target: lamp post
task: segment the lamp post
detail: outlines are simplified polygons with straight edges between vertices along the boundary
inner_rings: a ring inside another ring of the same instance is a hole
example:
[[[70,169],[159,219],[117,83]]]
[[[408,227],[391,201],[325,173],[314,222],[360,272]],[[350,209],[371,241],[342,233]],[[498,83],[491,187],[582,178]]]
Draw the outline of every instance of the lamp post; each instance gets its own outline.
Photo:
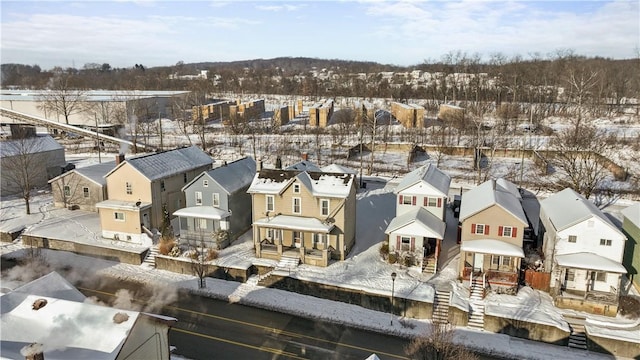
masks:
[[[391,273],[392,285],[391,306],[391,319],[390,324],[393,325],[393,318],[394,300],[394,289],[395,281],[397,274],[394,272]]]

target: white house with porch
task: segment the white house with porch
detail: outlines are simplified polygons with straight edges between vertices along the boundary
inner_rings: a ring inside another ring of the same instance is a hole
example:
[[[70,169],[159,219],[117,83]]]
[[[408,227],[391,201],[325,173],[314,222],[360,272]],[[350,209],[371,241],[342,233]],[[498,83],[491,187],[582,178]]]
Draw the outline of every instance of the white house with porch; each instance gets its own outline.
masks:
[[[616,315],[622,275],[627,272],[622,263],[626,237],[606,215],[593,203],[571,189],[567,188],[545,199],[540,202],[540,229],[542,236],[545,257],[544,270],[551,273],[550,283],[551,293],[554,297],[557,306],[610,315]]]
[[[446,209],[448,198],[448,194],[451,181],[450,176],[443,172],[432,164],[428,164],[406,174],[397,186],[394,192],[397,196],[396,217],[417,207],[421,207],[428,211],[441,221],[445,221]]]

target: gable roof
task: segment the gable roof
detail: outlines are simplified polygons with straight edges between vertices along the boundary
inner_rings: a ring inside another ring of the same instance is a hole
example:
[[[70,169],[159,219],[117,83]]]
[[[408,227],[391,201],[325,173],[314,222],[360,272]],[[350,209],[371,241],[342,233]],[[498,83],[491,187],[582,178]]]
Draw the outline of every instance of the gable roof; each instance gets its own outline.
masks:
[[[425,236],[431,237],[435,237],[439,236],[440,240],[444,238],[446,224],[430,212],[422,207],[418,207],[400,215],[392,219],[392,220],[385,231],[386,235],[415,222],[425,228]]]
[[[559,266],[584,269],[596,270],[626,274],[627,272],[626,268],[618,262],[596,254],[587,252],[557,255],[556,256],[556,261]]]
[[[24,139],[14,140],[13,139],[0,141],[0,158],[4,158],[26,153],[30,154],[58,150],[63,150],[63,147],[54,139],[48,135],[40,135]]]
[[[183,192],[186,189],[199,179],[206,174],[224,190],[229,194],[231,194],[251,184],[256,172],[256,164],[254,160],[248,156],[225,165],[203,172],[182,188]]]
[[[318,166],[313,163],[309,161],[304,160],[294,164],[284,169],[287,170],[310,171],[316,172],[320,172],[322,171]]]
[[[627,207],[621,211],[624,217],[628,219],[631,223],[638,227],[640,227],[640,203],[637,203],[633,205],[628,207]]]
[[[162,152],[144,155],[137,157],[126,159],[115,168],[105,175],[105,177],[110,175],[125,164],[128,164],[138,171],[149,180],[153,181],[195,169],[204,166],[211,165],[213,162],[210,156],[195,146],[191,146]]]
[[[498,181],[491,179],[468,191],[462,195],[460,212],[459,217],[460,222],[490,207],[495,205],[500,207],[522,222],[525,226],[529,225],[525,214],[519,199],[519,193],[515,186],[510,186],[508,180]]]
[[[540,202],[540,206],[558,232],[594,217],[599,218],[613,229],[621,234],[617,227],[609,219],[606,215],[591,202],[570,188],[567,188],[548,197]]]
[[[444,196],[448,195],[451,180],[450,176],[431,164],[427,164],[416,169],[406,174],[396,188],[395,193],[399,193],[403,190],[420,182],[424,182],[430,185]]]
[[[247,192],[251,193],[280,194],[293,182],[297,180],[306,187],[313,196],[340,197],[344,198],[349,195],[355,175],[351,174],[330,173],[290,170],[264,169],[255,175],[253,180]]]
[[[49,183],[53,182],[62,177],[75,173],[97,184],[102,186],[106,186],[106,180],[105,176],[112,170],[116,167],[115,162],[111,162],[95,164],[81,168],[77,168],[62,174],[50,180],[49,179]]]
[[[45,296],[72,301],[81,302],[85,301],[86,297],[70,283],[56,272],[52,271],[50,273],[32,281],[13,290],[15,292],[17,292],[41,296]]]
[[[338,164],[331,164],[321,168],[321,172],[338,173],[357,174],[357,171],[348,167],[343,166]]]

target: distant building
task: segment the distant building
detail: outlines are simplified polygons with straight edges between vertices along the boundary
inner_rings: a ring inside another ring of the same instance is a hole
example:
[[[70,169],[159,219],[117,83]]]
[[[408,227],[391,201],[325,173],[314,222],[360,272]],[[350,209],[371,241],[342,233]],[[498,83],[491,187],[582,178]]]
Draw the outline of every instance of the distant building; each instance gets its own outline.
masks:
[[[461,107],[449,104],[441,104],[439,110],[437,118],[448,123],[460,121],[464,119],[465,109]]]
[[[236,101],[228,100],[224,100],[206,104],[192,107],[192,120],[195,122],[211,120],[221,120],[229,117],[230,111],[230,106],[236,105]]]
[[[334,109],[334,101],[329,99],[317,102],[309,108],[309,125],[313,127],[320,127],[324,128],[328,125],[330,120],[333,115]]]
[[[243,118],[247,120],[259,119],[265,111],[265,103],[264,99],[257,99],[242,103],[238,100],[235,105],[231,105],[229,108],[229,116],[233,118],[234,117],[239,117]]]
[[[414,128],[423,127],[424,125],[425,109],[421,106],[414,104],[405,104],[397,102],[391,102],[391,113],[393,117],[401,123],[404,127],[409,128]]]

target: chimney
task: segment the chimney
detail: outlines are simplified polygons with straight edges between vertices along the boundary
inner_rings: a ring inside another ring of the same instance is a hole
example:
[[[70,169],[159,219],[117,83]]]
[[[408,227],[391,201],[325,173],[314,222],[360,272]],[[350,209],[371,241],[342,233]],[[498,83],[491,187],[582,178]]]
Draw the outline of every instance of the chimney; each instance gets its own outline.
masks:
[[[23,347],[20,351],[21,355],[25,356],[25,360],[44,360],[43,348],[42,344],[37,343],[33,343]]]
[[[301,157],[303,161],[308,161],[308,153],[306,152],[302,152]]]
[[[125,160],[125,155],[123,154],[118,154],[117,156],[116,154],[115,164],[118,165]]]
[[[261,160],[259,160],[256,165],[256,170],[258,173],[262,170],[263,166],[263,161]]]

